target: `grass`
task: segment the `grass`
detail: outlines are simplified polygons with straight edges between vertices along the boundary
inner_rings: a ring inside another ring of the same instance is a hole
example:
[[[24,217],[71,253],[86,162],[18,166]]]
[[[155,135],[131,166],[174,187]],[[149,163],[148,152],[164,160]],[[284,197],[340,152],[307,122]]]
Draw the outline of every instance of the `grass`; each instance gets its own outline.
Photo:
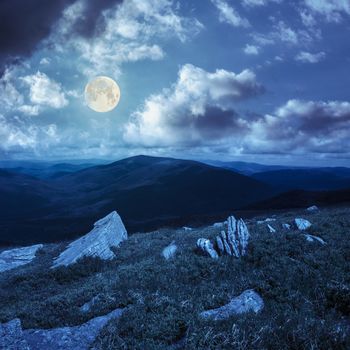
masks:
[[[125,307],[125,311],[119,320],[112,320],[101,332],[94,345],[98,349],[314,349],[350,349],[350,208],[326,209],[312,215],[303,211],[279,214],[271,225],[277,229],[277,233],[270,234],[265,224],[258,225],[255,218],[248,221],[251,237],[247,256],[240,260],[228,257],[222,257],[216,261],[200,254],[196,249],[196,240],[201,237],[213,238],[221,230],[210,226],[191,231],[164,229],[146,234],[134,234],[116,250],[117,257],[113,261],[103,262],[96,259],[86,259],[71,267],[54,270],[47,269],[53,258],[65,245],[47,245],[30,265],[0,274],[0,323],[19,316],[25,328],[46,328],[80,324],[96,316],[104,314],[118,307]],[[202,311],[223,305],[246,289],[254,289],[261,294],[265,302],[265,309],[258,315],[247,314],[224,321],[204,321],[197,316]],[[314,223],[308,233],[322,237],[328,245],[307,242],[301,231],[287,231],[282,229],[282,223],[291,223],[295,217],[303,217]],[[179,247],[177,255],[173,260],[165,261],[161,254],[162,249],[174,239]],[[80,312],[79,307],[99,293],[104,296],[91,312],[86,314]]]

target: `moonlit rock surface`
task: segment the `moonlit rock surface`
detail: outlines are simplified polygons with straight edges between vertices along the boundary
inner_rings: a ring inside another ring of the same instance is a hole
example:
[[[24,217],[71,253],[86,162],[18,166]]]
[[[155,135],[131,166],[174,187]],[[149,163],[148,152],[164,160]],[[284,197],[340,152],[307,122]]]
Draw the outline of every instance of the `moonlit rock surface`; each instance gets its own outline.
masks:
[[[298,229],[303,231],[308,229],[308,228],[312,226],[312,225],[308,220],[300,218],[296,218],[295,221],[295,223]]]
[[[225,250],[222,238],[219,236],[217,236],[216,239],[216,243],[220,254],[223,255],[225,252]]]
[[[304,235],[307,241],[310,242],[314,242],[316,241],[322,244],[322,245],[326,245],[327,244],[322,238],[312,235],[306,234]]]
[[[93,230],[84,236],[70,243],[66,250],[63,251],[54,261],[53,268],[60,266],[67,266],[74,263],[79,259],[85,257],[97,257],[106,260],[114,259],[115,255],[111,249],[113,247],[118,247],[121,242],[127,239],[127,232],[123,223],[116,211],[113,212],[95,223]]]
[[[241,294],[233,299],[227,304],[219,308],[202,312],[200,315],[202,318],[216,320],[222,320],[227,319],[232,316],[250,312],[258,313],[262,310],[264,306],[264,302],[260,295],[253,290],[246,290]]]
[[[306,209],[308,212],[315,212],[319,211],[319,208],[315,205],[311,206]]]
[[[34,259],[36,254],[39,249],[43,248],[42,244],[32,246],[12,249],[3,251],[0,255],[0,272],[12,269],[30,263]]]
[[[203,238],[199,238],[197,241],[197,247],[214,259],[218,259],[218,254],[214,248],[213,245],[210,240]]]
[[[18,319],[13,320],[5,324],[0,324],[0,349],[13,350],[86,350],[90,349],[92,344],[102,328],[112,319],[121,317],[123,310],[121,309],[117,309],[106,315],[94,318],[87,322],[78,326],[47,329],[22,329],[20,320]]]
[[[271,233],[275,233],[276,231],[269,223],[267,226],[270,232]]]
[[[175,241],[172,242],[172,243],[163,249],[162,254],[165,259],[168,260],[174,257],[176,253],[177,249],[177,244],[176,246]]]
[[[192,228],[190,227],[184,226],[185,227],[181,227],[186,231],[192,231]]]
[[[273,218],[267,218],[264,220],[257,221],[257,224],[261,224],[269,222],[273,222],[277,220]]]
[[[284,223],[283,222],[282,226],[284,229],[289,230],[291,229],[291,225]]]

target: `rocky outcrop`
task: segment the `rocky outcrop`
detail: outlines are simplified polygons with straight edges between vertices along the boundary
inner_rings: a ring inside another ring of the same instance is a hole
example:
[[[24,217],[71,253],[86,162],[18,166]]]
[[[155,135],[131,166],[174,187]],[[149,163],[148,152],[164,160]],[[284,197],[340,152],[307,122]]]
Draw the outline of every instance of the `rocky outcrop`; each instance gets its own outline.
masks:
[[[205,319],[218,320],[222,320],[230,318],[232,316],[246,313],[251,312],[258,313],[263,309],[264,305],[263,300],[260,295],[253,290],[246,290],[241,294],[233,299],[227,304],[219,308],[202,312],[200,316]]]
[[[300,218],[296,218],[295,220],[295,224],[298,229],[303,231],[306,230],[312,226],[312,225],[308,220]]]
[[[324,245],[328,244],[321,238],[320,237],[308,234],[306,234],[304,235],[307,241],[310,242],[314,242],[316,241],[323,245]]]
[[[268,230],[269,228],[270,233],[276,233],[276,229],[275,229],[269,224],[267,224]]]
[[[43,248],[42,244],[32,246],[12,249],[3,251],[0,255],[0,272],[6,271],[21,266],[25,265],[31,262],[35,258],[36,254],[39,249]]]
[[[162,256],[167,260],[171,259],[175,256],[177,249],[177,245],[176,245],[174,240],[171,244],[164,248],[162,252]]]
[[[197,246],[200,250],[214,259],[218,259],[218,254],[210,240],[203,238],[199,238],[197,241]]]
[[[245,255],[247,248],[250,235],[248,229],[246,225],[242,219],[236,220],[234,216],[230,216],[228,219],[227,232],[227,240],[232,249],[233,255],[238,258]]]
[[[52,267],[65,266],[75,263],[80,259],[84,257],[97,257],[104,260],[114,259],[115,255],[111,248],[118,247],[121,242],[127,239],[127,232],[119,215],[114,211],[102,219],[96,222],[92,231],[77,240],[70,243],[66,250],[65,250],[55,259]]]
[[[220,235],[217,236],[215,240],[216,242],[216,249],[210,240],[202,238],[197,241],[197,245],[201,250],[205,252],[213,258],[217,258],[219,254],[224,255],[234,256],[238,258],[246,254],[249,237],[249,232],[247,227],[245,223],[242,219],[236,220],[234,216],[230,216],[227,221],[227,233],[223,229]]]
[[[290,230],[291,229],[291,225],[286,223],[283,223],[282,225],[282,229],[283,228],[287,230]]]
[[[120,317],[123,311],[122,309],[117,309],[106,315],[94,318],[87,322],[79,326],[48,329],[29,329],[23,330],[19,319],[13,320],[5,324],[0,324],[0,349],[27,350],[41,350],[45,349],[60,350],[85,350],[90,349],[90,347],[101,330],[111,319]]]
[[[312,213],[320,211],[319,210],[319,208],[315,205],[309,207],[305,210]]]

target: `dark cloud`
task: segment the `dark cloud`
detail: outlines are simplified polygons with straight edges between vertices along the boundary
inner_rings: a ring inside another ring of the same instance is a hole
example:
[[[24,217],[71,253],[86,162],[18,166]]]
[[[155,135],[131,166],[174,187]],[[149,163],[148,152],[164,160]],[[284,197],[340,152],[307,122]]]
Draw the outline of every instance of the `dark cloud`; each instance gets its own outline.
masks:
[[[76,0],[0,0],[0,76],[6,63],[14,63],[20,58],[33,52],[40,41],[49,35],[53,24],[59,19],[64,9]],[[75,29],[78,34],[85,36],[92,36],[96,32],[97,24],[101,22],[100,17],[102,11],[118,3],[122,2],[122,0],[86,0],[86,6],[85,13],[77,23]]]

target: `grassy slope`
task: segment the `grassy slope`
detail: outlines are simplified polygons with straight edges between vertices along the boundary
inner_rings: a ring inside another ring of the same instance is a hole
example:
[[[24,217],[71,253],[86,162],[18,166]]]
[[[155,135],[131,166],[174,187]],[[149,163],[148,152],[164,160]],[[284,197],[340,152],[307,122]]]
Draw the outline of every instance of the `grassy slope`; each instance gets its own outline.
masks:
[[[349,321],[350,307],[350,231],[350,209],[329,209],[317,214],[298,212],[281,215],[273,226],[279,230],[277,234],[269,234],[266,225],[257,225],[254,219],[248,223],[252,235],[248,256],[241,260],[225,257],[215,261],[198,253],[194,247],[198,237],[214,237],[220,229],[204,228],[189,232],[182,230],[163,230],[145,234],[135,234],[118,249],[116,260],[105,263],[92,259],[86,260],[70,268],[53,271],[46,268],[53,258],[64,246],[48,245],[30,265],[0,275],[0,322],[20,317],[25,327],[52,327],[78,324],[116,308],[126,306],[126,311],[120,320],[110,322],[96,341],[96,346],[105,349],[165,349],[185,338],[184,349],[345,349],[350,347]],[[261,294],[265,302],[265,309],[258,315],[245,315],[220,322],[202,321],[197,317],[200,311],[221,306],[247,288],[253,288]],[[323,238],[329,244],[308,243],[299,231],[283,231],[279,226],[284,222],[291,222],[297,215],[307,218],[314,224],[309,232]],[[98,293],[103,293],[105,300],[90,313],[86,315],[79,313],[79,307]],[[179,246],[179,252],[175,259],[167,262],[159,254],[173,239]]]

